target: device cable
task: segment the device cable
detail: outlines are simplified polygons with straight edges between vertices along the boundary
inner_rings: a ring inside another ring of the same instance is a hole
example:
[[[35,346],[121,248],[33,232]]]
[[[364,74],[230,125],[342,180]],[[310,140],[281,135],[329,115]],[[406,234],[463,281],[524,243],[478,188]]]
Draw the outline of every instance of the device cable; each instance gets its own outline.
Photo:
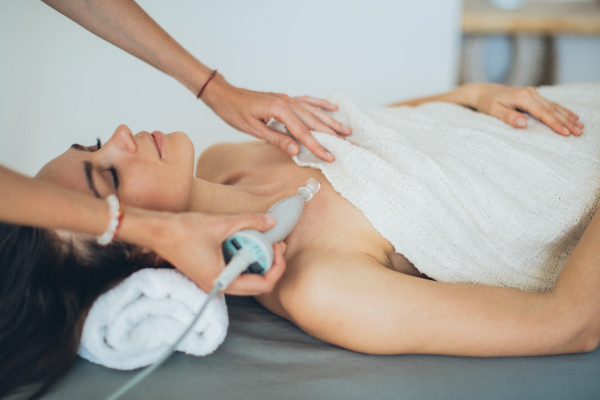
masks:
[[[211,300],[222,290],[226,289],[233,280],[246,269],[248,265],[252,260],[253,254],[248,250],[244,249],[236,254],[219,276],[214,282],[214,287],[205,300],[194,318],[180,336],[155,363],[145,368],[132,378],[105,400],[117,400],[143,380],[159,367],[176,351],[178,346],[187,336],[194,327],[204,312]]]

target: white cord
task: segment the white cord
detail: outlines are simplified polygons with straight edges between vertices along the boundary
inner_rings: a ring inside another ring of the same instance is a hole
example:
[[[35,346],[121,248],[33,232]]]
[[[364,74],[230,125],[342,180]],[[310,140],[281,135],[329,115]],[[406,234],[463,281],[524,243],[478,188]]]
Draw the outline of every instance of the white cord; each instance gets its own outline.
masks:
[[[221,273],[218,278],[214,282],[215,286],[220,286],[223,288],[227,288],[235,278],[239,276],[243,272],[247,269],[250,264],[255,261],[253,252],[247,248],[242,248],[231,260],[226,267]]]
[[[186,337],[196,324],[202,315],[210,301],[216,296],[219,291],[223,290],[254,261],[252,251],[245,249],[241,249],[233,258],[214,282],[214,287],[200,308],[195,317],[179,337],[159,359],[153,364],[147,367],[141,371],[112,394],[105,400],[116,400],[138,384],[167,360],[176,350],[179,345]]]

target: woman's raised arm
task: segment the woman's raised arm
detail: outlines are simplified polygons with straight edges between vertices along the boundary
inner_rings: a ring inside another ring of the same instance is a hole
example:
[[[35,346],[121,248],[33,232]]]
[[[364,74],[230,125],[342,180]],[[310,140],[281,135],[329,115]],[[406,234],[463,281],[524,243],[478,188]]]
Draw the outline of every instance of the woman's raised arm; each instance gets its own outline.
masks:
[[[511,87],[503,85],[487,83],[472,83],[457,88],[447,93],[400,102],[390,105],[391,107],[406,106],[417,106],[429,102],[447,102],[469,107],[502,120],[515,128],[522,129],[527,127],[527,116],[525,112],[538,119],[548,126],[557,133],[564,136],[574,135],[578,136],[582,134],[583,125],[576,114],[570,110],[541,96],[534,87]]]
[[[600,213],[596,212],[594,218],[566,264],[555,287],[550,291],[542,293],[525,292],[507,288],[436,282],[401,274],[378,264],[368,257],[360,259],[334,255],[318,264],[304,265],[299,268],[291,264],[271,296],[259,298],[270,309],[292,321],[308,333],[328,342],[359,352],[383,354],[425,353],[470,356],[520,356],[584,352],[596,349],[600,339],[600,253],[597,246],[600,241]]]

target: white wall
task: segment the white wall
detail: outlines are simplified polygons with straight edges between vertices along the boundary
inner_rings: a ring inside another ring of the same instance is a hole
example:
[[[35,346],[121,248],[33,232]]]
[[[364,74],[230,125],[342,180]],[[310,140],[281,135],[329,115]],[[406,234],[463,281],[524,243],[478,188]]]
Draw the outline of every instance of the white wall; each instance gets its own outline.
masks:
[[[459,57],[461,0],[371,0],[367,1],[337,0],[304,0],[300,1],[260,0],[177,1],[143,0],[140,5],[185,47],[207,65],[218,69],[235,85],[257,90],[284,92],[293,95],[323,96],[333,92],[343,93],[364,105],[380,105],[405,98],[450,89],[456,82]],[[126,123],[134,130],[183,130],[193,138],[197,151],[215,142],[245,140],[249,137],[233,131],[176,81],[98,38],[39,1],[1,1],[0,7],[0,163],[32,175],[45,163],[74,142],[92,145],[96,136],[107,139],[119,123]]]

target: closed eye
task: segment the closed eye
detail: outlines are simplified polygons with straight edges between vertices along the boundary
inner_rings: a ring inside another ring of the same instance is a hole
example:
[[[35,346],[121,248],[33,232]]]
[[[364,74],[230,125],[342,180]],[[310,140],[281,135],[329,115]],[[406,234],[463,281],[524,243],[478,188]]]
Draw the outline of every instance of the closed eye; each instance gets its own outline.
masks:
[[[111,174],[113,181],[113,183],[116,191],[119,187],[119,180],[117,172],[115,167],[111,165],[108,169]]]

